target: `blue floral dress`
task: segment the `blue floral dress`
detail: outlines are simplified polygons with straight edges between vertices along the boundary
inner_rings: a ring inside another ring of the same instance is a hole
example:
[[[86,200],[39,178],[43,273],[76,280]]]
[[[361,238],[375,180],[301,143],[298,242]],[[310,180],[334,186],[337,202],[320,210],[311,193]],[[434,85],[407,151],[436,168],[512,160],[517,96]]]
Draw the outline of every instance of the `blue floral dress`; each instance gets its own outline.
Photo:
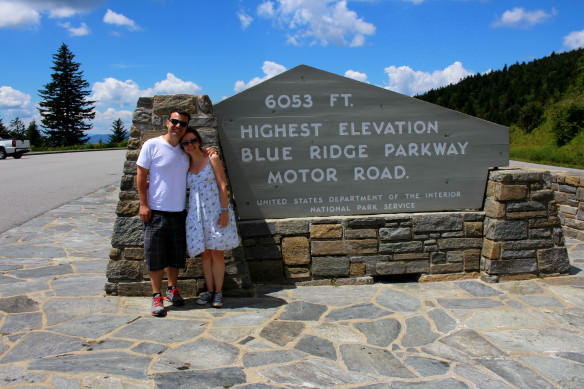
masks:
[[[190,170],[187,174],[187,183],[190,189],[189,206],[186,222],[186,228],[187,246],[189,257],[193,258],[207,249],[218,250],[227,250],[237,247],[239,243],[236,227],[234,213],[230,203],[228,212],[229,216],[229,220],[228,224],[225,228],[221,228],[217,223],[221,210],[219,190],[211,163],[208,161],[206,166],[197,174],[193,174]]]

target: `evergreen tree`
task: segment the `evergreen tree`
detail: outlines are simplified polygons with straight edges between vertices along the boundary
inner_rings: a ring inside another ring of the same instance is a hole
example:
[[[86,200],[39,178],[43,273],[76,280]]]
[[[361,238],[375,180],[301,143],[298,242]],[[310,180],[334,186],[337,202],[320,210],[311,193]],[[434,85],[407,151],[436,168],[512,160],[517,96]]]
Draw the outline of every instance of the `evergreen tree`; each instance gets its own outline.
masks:
[[[83,78],[83,72],[79,69],[81,64],[74,61],[74,55],[69,49],[67,45],[63,43],[53,58],[54,65],[50,68],[55,72],[51,75],[52,81],[44,85],[44,89],[39,90],[39,96],[43,99],[39,104],[39,111],[42,117],[42,124],[48,137],[49,144],[56,146],[64,146],[82,144],[86,143],[88,139],[84,132],[92,128],[91,121],[95,116],[94,107],[95,102],[87,99],[90,93],[88,89],[89,83]]]
[[[0,139],[8,139],[10,136],[8,130],[5,126],[3,122],[1,115],[0,117]]]
[[[25,126],[23,122],[21,121],[19,117],[16,117],[10,122],[9,127],[9,133],[11,138],[16,139],[24,140],[25,138]]]
[[[26,130],[26,137],[30,142],[31,146],[39,147],[44,145],[44,138],[39,130],[35,120],[34,120],[29,123],[29,124]]]
[[[112,135],[109,136],[109,141],[107,142],[111,144],[115,143],[119,143],[125,141],[128,137],[128,133],[124,126],[122,121],[120,117],[118,119],[114,121],[112,125],[113,126],[111,129]]]

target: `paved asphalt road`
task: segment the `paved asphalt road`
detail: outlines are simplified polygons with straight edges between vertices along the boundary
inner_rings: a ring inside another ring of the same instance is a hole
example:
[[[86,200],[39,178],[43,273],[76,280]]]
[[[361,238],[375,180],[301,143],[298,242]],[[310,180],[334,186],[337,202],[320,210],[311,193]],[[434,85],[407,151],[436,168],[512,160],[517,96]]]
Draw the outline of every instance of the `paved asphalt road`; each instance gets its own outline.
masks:
[[[9,157],[4,160],[0,160],[0,233],[19,225],[34,217],[80,197],[93,192],[102,187],[113,184],[119,184],[123,171],[126,150],[99,151],[47,154],[26,154],[19,160]]]

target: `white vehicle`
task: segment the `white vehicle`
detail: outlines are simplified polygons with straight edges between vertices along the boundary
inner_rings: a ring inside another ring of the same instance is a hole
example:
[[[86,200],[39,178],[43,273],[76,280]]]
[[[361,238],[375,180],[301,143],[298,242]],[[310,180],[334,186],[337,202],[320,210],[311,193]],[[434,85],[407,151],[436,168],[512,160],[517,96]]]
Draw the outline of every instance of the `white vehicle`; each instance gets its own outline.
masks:
[[[10,139],[8,140],[4,139],[0,139],[0,160],[4,159],[8,156],[12,156],[16,159],[21,158],[24,153],[31,151],[30,144],[30,140],[20,140]]]

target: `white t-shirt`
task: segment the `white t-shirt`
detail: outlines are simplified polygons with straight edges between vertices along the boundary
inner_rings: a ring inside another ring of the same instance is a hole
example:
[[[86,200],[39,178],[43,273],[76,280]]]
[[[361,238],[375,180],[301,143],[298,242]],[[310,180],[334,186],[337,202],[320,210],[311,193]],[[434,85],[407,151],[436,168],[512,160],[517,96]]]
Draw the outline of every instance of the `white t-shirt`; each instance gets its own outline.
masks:
[[[149,170],[148,203],[149,207],[153,210],[175,212],[184,211],[186,202],[186,178],[189,165],[189,156],[181,149],[180,145],[172,146],[161,136],[146,141],[143,145],[136,164],[141,167]]]

